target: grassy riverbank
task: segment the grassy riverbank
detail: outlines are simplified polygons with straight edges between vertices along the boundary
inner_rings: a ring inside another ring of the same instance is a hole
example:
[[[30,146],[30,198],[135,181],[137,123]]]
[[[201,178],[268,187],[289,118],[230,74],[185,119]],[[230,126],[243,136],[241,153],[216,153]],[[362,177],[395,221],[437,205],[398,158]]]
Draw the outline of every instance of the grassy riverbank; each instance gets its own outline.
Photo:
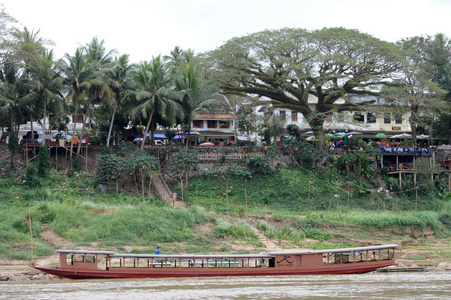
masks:
[[[358,197],[356,192],[344,190],[334,181],[321,181],[315,186],[300,174],[295,175],[291,169],[273,175],[243,179],[233,177],[221,178],[195,178],[184,194],[185,200],[192,206],[188,209],[174,207],[153,198],[142,198],[126,194],[109,194],[99,191],[94,178],[85,173],[76,173],[71,179],[54,172],[38,189],[27,189],[17,180],[2,179],[0,183],[0,259],[3,266],[22,260],[25,265],[30,259],[32,235],[34,256],[37,261],[45,262],[47,257],[53,257],[55,248],[81,248],[109,250],[124,252],[128,249],[136,253],[152,253],[157,245],[166,253],[258,253],[266,250],[283,249],[326,248],[356,246],[385,243],[396,243],[402,246],[397,258],[406,264],[434,265],[451,260],[449,229],[450,202],[445,198],[413,201],[400,198],[386,198],[384,194],[372,193],[368,196]],[[416,209],[399,209],[403,200]],[[295,189],[300,182],[306,186]],[[32,226],[31,235],[29,224],[30,217]],[[427,209],[435,207],[441,207],[437,210]],[[324,188],[325,183],[332,187]]]

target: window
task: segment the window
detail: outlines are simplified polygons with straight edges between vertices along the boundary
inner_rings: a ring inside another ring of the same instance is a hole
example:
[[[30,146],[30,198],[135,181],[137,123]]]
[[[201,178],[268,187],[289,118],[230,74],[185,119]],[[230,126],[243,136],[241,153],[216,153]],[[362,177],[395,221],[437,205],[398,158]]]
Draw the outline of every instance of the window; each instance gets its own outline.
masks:
[[[300,255],[296,255],[295,258],[295,266],[302,266],[302,256]]]
[[[370,113],[368,113],[367,116],[367,123],[376,123],[376,119],[375,115],[374,115]]]
[[[285,111],[280,111],[279,116],[281,120],[285,121],[286,119],[286,115]]]
[[[193,128],[203,128],[203,120],[194,120],[193,123]]]
[[[297,122],[298,120],[298,113],[296,112],[292,112],[291,115],[291,121],[293,122]]]
[[[327,114],[326,118],[326,122],[328,122],[328,123],[332,122],[332,114]]]
[[[230,128],[230,122],[228,121],[219,121],[219,127],[222,128]]]
[[[397,116],[395,120],[395,123],[398,124],[402,124],[402,116]]]
[[[207,123],[207,127],[210,128],[217,128],[217,121],[215,120],[208,120]]]
[[[344,113],[338,113],[338,122],[343,122],[344,120]]]
[[[390,113],[384,113],[384,124],[390,124],[391,122]]]
[[[75,115],[72,115],[72,123],[83,123],[84,121],[84,116],[82,115],[77,115],[77,121],[75,121]]]
[[[363,123],[364,121],[364,115],[361,114],[363,113],[357,112],[354,115],[354,121],[355,119],[358,123],[359,122]]]
[[[67,254],[66,257],[66,265],[72,265],[74,264],[73,255],[69,254]]]
[[[80,254],[77,254],[73,255],[73,261],[78,262],[84,262],[85,260],[85,256]]]

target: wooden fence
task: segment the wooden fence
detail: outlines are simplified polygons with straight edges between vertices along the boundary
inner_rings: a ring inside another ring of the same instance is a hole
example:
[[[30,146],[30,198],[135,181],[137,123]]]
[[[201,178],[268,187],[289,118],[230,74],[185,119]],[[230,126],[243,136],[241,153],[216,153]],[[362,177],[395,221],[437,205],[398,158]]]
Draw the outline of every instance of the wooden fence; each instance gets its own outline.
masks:
[[[247,157],[253,158],[258,157],[259,157],[263,158],[267,156],[263,153],[199,153],[198,155],[199,161],[219,161],[224,159],[227,160],[243,160]]]

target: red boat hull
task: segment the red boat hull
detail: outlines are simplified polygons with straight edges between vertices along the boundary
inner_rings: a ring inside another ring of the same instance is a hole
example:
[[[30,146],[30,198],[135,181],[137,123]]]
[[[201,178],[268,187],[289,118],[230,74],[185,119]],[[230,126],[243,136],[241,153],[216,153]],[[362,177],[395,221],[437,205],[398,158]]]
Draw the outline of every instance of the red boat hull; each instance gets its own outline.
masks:
[[[280,275],[310,275],[333,274],[354,274],[371,272],[377,269],[389,266],[393,264],[392,262],[381,263],[370,265],[360,266],[353,264],[348,267],[342,266],[336,267],[313,269],[279,270],[271,268],[232,268],[227,270],[221,269],[208,269],[196,268],[189,270],[185,270],[181,271],[177,268],[172,269],[161,269],[157,270],[153,269],[135,270],[134,271],[117,269],[111,270],[88,270],[58,269],[44,268],[33,266],[36,269],[46,273],[61,277],[73,279],[86,279],[119,278],[152,278],[175,277],[202,277],[225,276],[257,276]]]

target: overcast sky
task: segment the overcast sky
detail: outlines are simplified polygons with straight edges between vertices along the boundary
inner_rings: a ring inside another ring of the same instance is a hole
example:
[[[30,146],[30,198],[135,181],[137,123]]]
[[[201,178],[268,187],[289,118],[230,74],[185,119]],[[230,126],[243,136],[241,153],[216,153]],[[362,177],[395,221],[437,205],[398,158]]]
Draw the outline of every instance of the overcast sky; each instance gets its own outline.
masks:
[[[65,53],[74,54],[76,47],[87,44],[94,36],[104,40],[108,50],[115,49],[121,54],[130,54],[132,62],[146,61],[159,54],[168,55],[173,48],[178,45],[184,49],[191,48],[197,53],[215,49],[232,37],[240,36],[266,29],[277,29],[285,27],[293,27],[309,29],[320,29],[324,27],[342,27],[356,29],[386,41],[394,42],[402,38],[425,34],[433,35],[440,32],[451,38],[451,0],[445,0],[120,0],[0,0],[4,5],[5,11],[18,20],[19,24],[35,30],[40,29],[40,37],[50,39],[55,43],[54,50],[57,57],[62,57]]]

